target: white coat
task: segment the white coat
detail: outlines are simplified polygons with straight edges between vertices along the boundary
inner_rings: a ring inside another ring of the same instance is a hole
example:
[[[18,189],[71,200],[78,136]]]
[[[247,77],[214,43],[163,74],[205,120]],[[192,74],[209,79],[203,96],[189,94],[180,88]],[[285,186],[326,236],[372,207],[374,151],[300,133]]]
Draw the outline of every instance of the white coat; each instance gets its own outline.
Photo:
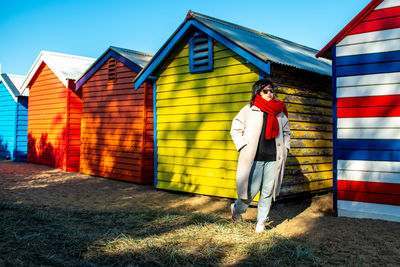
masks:
[[[231,132],[230,132],[236,148],[240,152],[237,167],[236,180],[238,197],[244,200],[249,198],[248,193],[248,183],[251,170],[256,154],[263,124],[263,112],[256,106],[248,104],[241,109],[232,122]],[[279,193],[283,178],[285,164],[290,147],[290,128],[288,119],[283,112],[276,116],[279,123],[279,135],[275,138],[276,144],[276,173],[273,191],[273,199],[280,194]]]

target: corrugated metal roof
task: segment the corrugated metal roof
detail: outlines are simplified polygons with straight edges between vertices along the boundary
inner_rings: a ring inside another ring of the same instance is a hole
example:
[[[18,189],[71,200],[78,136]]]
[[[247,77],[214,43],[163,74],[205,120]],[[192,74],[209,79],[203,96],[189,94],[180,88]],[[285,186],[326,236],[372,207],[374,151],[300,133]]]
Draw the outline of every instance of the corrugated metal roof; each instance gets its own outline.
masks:
[[[15,101],[16,99],[16,97],[23,95],[19,90],[25,78],[25,76],[2,73],[1,75],[0,73],[1,80],[9,91]]]
[[[323,58],[314,58],[318,51],[318,50],[313,49],[290,41],[267,34],[250,29],[214,18],[197,13],[191,12],[188,16],[196,20],[228,39],[232,42],[261,59],[265,61],[269,61],[319,73],[326,75],[331,75],[332,72],[331,61]]]
[[[153,55],[151,54],[146,53],[138,51],[128,49],[112,46],[110,46],[110,49],[114,50],[117,53],[126,58],[127,58],[138,65],[143,68],[149,62]]]
[[[81,76],[86,70],[95,60],[94,58],[90,58],[72,55],[59,53],[54,52],[42,51],[37,58],[28,73],[26,78],[21,87],[21,90],[24,94],[26,90],[27,91],[26,87],[28,86],[35,74],[38,69],[43,62],[49,67],[65,86],[68,87],[68,79],[75,80]]]

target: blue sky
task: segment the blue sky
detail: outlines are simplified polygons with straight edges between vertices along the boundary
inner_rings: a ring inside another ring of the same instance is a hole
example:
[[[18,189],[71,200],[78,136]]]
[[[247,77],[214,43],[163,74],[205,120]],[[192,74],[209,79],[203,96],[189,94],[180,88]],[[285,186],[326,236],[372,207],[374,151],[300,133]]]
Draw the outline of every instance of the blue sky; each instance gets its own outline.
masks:
[[[43,50],[97,58],[111,45],[151,53],[155,53],[183,21],[189,9],[201,13],[283,38],[320,50],[354,17],[368,4],[370,0],[226,0],[172,0],[168,1],[154,0],[61,0],[34,0],[0,0],[1,13],[0,24],[1,39],[0,44],[0,62],[3,73],[26,75],[38,54]]]

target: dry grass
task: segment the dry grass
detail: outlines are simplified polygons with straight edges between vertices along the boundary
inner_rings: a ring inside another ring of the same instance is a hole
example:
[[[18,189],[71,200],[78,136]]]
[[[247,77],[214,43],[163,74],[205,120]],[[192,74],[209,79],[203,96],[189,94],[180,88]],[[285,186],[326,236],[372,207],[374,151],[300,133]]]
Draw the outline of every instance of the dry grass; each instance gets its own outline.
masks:
[[[0,265],[37,266],[41,265],[56,266],[233,266],[272,266],[319,265],[323,264],[311,244],[287,239],[271,230],[261,234],[254,233],[254,222],[235,223],[219,215],[201,214],[171,210],[134,210],[110,212],[79,211],[31,207],[4,202],[0,206]]]

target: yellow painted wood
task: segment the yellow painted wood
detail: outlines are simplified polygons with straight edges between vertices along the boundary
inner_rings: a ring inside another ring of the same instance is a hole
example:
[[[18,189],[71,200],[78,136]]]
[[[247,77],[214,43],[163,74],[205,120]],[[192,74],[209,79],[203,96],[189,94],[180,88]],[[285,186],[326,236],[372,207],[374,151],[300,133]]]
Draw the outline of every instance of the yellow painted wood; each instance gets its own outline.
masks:
[[[313,98],[301,96],[291,95],[283,93],[276,93],[277,98],[278,98],[286,103],[290,103],[310,105],[321,107],[325,107],[329,109],[333,108],[332,107],[332,101],[330,100]]]
[[[203,141],[201,140],[216,141],[229,141],[233,142],[229,131],[182,131],[176,130],[178,131],[174,131],[170,130],[172,131],[159,131],[157,135],[157,140],[189,140],[191,141],[196,140]]]
[[[297,165],[287,165],[285,168],[285,173],[289,174],[308,173],[314,172],[331,171],[333,170],[333,164],[331,163],[323,163],[321,164],[313,164],[305,165],[307,164]]]
[[[288,155],[295,156],[312,156],[329,155],[329,156],[333,155],[333,151],[332,147],[323,147],[303,148],[294,148],[292,145],[291,147],[290,154]]]
[[[182,148],[188,147],[193,148],[200,149],[204,148],[205,149],[220,149],[231,150],[236,151],[233,142],[229,140],[225,141],[206,140],[202,141],[197,139],[193,140],[190,140],[186,139],[184,140],[159,140],[158,145],[159,147]]]
[[[208,186],[200,185],[187,184],[177,183],[172,183],[174,182],[159,180],[161,181],[157,181],[157,188],[162,189],[177,191],[188,192],[199,194],[214,196],[232,198],[232,199],[237,198],[237,194],[236,189],[217,187]]]
[[[158,167],[158,171],[161,172],[171,173],[180,175],[184,176],[185,175],[189,175],[193,176],[204,177],[204,179],[208,178],[223,179],[227,179],[236,180],[236,171],[219,169],[212,166],[206,167],[202,167],[187,165],[173,165],[160,163]]]
[[[250,66],[248,62],[247,64],[243,59],[238,56],[233,57],[225,54],[223,53],[219,53],[214,55],[214,69],[224,68],[227,66],[241,65],[245,65]],[[163,78],[168,76],[175,75],[182,75],[190,74],[189,69],[189,63],[190,62],[181,60],[181,63],[177,66],[166,69],[161,73],[160,78],[163,77]],[[192,74],[195,75],[197,74]]]
[[[330,115],[320,115],[310,114],[290,113],[289,111],[289,121],[292,122],[302,122],[319,123],[324,124],[322,125],[328,124],[332,125],[332,116]]]
[[[290,175],[285,175],[284,179],[284,183],[287,184],[294,184],[302,182],[310,181],[314,181],[332,179],[333,177],[333,172],[331,171],[322,171],[320,172],[305,173]]]
[[[159,179],[156,181],[167,181],[171,183],[192,185],[201,186],[205,186],[217,188],[221,188],[235,190],[236,186],[236,182],[235,179],[230,179],[218,178],[198,176],[189,174],[168,173],[164,172],[159,172]]]
[[[207,79],[215,77],[222,77],[226,76],[253,73],[254,69],[249,66],[240,64],[238,65],[229,66],[222,68],[217,68],[213,70],[213,72],[202,73],[196,74],[190,74],[190,73],[182,75],[171,75],[159,78],[156,85],[160,85],[181,82],[194,81],[203,79]]]
[[[331,156],[298,156],[294,157],[290,155],[292,154],[290,153],[287,160],[287,165],[309,164],[328,163],[332,163],[332,159],[333,160]]]
[[[246,92],[244,93],[228,93],[217,95],[204,95],[190,96],[182,98],[161,99],[157,101],[157,107],[165,107],[184,106],[189,104],[194,105],[210,104],[223,103],[227,103],[231,104],[233,102],[241,102],[243,106],[249,101],[251,97],[251,93]]]
[[[288,186],[282,187],[280,194],[281,195],[292,195],[301,192],[311,192],[315,191],[328,190],[332,188],[332,179],[328,179],[326,180],[318,181],[292,185]]]
[[[173,114],[205,114],[206,117],[208,113],[223,112],[234,112],[234,111],[238,112],[247,102],[236,102],[234,103],[226,103],[198,105],[190,105],[189,102],[187,106],[167,107],[163,107],[157,108],[157,115],[159,116]],[[201,118],[201,115],[198,116]]]
[[[278,84],[276,85],[278,96],[280,92],[281,92],[288,95],[299,96],[303,96],[307,98],[323,99],[327,100],[331,100],[332,97],[329,91],[327,90],[316,91],[312,90],[306,90],[292,87],[282,86]]]
[[[236,186],[235,179],[238,154],[229,133],[232,120],[241,108],[250,101],[252,84],[259,79],[259,71],[233,52],[217,42],[214,42],[214,71],[205,73],[189,74],[188,47],[187,43],[174,53],[160,69],[157,85],[157,103],[158,180],[157,188],[190,192],[202,194],[236,198]],[[285,183],[288,187],[287,193],[319,190],[326,187],[332,177],[332,118],[331,100],[328,93],[282,86],[278,86],[277,96],[287,103],[292,131],[292,148],[287,163]]]
[[[332,132],[332,128],[333,130],[332,124],[325,123],[305,122],[294,121],[290,121],[290,127],[291,131],[299,130],[303,130],[307,131],[312,130],[310,131],[317,130],[333,133]]]
[[[207,167],[222,169],[228,171],[236,171],[237,165],[237,161],[236,159],[232,160],[220,160],[206,159],[202,159],[200,160],[196,158],[184,157],[174,157],[170,156],[172,157],[159,157],[158,162],[158,163],[162,164],[177,165],[196,166],[204,168],[209,168]]]
[[[216,86],[200,87],[192,88],[176,91],[177,90],[171,91],[157,92],[157,96],[159,101],[169,99],[193,97],[208,95],[223,95],[228,93],[232,94],[237,93],[247,93],[249,96],[245,99],[250,102],[251,93],[251,89],[254,83],[255,82],[249,82],[245,83],[233,84]]]
[[[331,108],[326,108],[311,106],[307,106],[298,104],[286,103],[287,108],[289,113],[306,113],[322,115],[330,116],[332,115],[332,111]]]
[[[198,114],[170,114],[166,117],[165,115],[157,117],[157,125],[159,125],[163,123],[174,122],[197,122],[202,121],[200,122],[215,121],[223,121],[227,120],[232,121],[238,112],[239,111],[232,111],[230,112],[209,113],[205,116],[201,116],[200,118]]]
[[[158,159],[161,163],[163,161],[163,157],[178,157],[197,158],[200,163],[203,159],[226,160],[234,160],[234,161],[238,159],[238,154],[236,151],[217,149],[212,150],[208,149],[183,148],[178,148],[158,147]]]
[[[189,64],[188,53],[189,50],[189,46],[187,42],[188,41],[186,38],[186,45],[178,47],[179,48],[176,49],[180,51],[174,53],[165,60],[165,62],[162,67],[159,68],[160,74],[164,73],[167,69],[176,67],[181,65],[185,63],[187,65]],[[214,48],[213,46],[214,56],[215,58],[219,58],[219,55],[221,52],[226,54],[227,53],[231,55],[235,55],[233,52],[222,45],[215,42],[214,43]]]
[[[333,135],[332,132],[315,131],[307,130],[309,131],[299,130],[292,130],[292,138],[307,139],[323,139],[332,140]]]
[[[231,120],[227,120],[223,121],[209,121],[191,122],[187,122],[185,121],[179,122],[161,123],[157,125],[158,132],[159,131],[168,131],[172,129],[177,130],[182,130],[193,131],[191,130],[200,131],[217,131],[222,130],[229,131],[232,123]]]
[[[309,148],[328,147],[332,147],[333,145],[331,140],[316,140],[298,139],[292,139],[291,142],[291,147],[296,148]]]
[[[225,76],[215,77],[205,79],[195,80],[190,80],[178,82],[174,84],[157,84],[157,92],[174,91],[189,89],[202,88],[210,86],[223,86],[229,84],[236,84],[249,83],[251,80],[253,83],[259,79],[259,74],[249,72],[249,73],[240,74],[232,75],[227,75],[225,72]],[[157,101],[159,98],[157,94]]]

